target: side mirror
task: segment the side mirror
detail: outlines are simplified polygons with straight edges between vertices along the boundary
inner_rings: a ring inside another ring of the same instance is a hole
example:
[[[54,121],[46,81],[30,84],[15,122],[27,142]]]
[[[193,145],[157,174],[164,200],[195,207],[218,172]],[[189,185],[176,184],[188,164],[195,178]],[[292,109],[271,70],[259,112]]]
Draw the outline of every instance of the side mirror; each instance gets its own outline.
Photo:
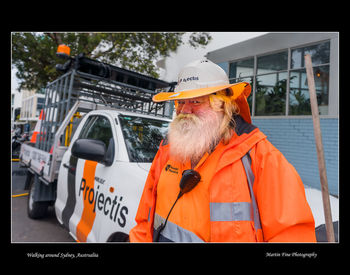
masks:
[[[105,143],[99,140],[89,139],[79,139],[74,142],[74,143],[71,150],[73,156],[83,159],[99,162],[103,162],[105,157],[106,152],[106,148]]]

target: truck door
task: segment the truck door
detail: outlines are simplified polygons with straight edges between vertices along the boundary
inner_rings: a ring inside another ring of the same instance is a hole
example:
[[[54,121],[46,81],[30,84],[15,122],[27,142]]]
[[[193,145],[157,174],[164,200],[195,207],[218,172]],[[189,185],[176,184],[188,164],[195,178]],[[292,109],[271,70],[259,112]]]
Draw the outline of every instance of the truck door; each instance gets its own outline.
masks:
[[[75,165],[76,169],[68,168],[68,186],[67,190],[68,194],[68,198],[66,204],[66,209],[63,210],[62,215],[63,222],[69,220],[69,230],[80,242],[84,242],[88,241],[93,242],[97,241],[99,232],[101,227],[100,214],[96,209],[96,198],[99,192],[104,192],[102,183],[95,180],[104,176],[96,174],[100,166],[106,167],[105,165],[93,161],[82,159],[78,159],[71,155],[70,156],[69,164]],[[115,148],[114,141],[114,136],[111,121],[107,116],[101,115],[90,115],[86,121],[77,139],[93,139],[103,141],[105,144],[110,158],[114,159]],[[74,189],[72,186],[74,181]],[[69,182],[73,177],[74,179]]]
[[[77,169],[78,159],[71,154],[71,148],[73,143],[71,143],[68,149],[65,153],[62,158],[62,164],[59,171],[57,186],[57,197],[55,203],[55,210],[57,219],[71,232],[75,232],[75,227],[73,231],[73,226],[71,226],[70,220],[74,212],[76,204],[76,187],[78,183],[78,180],[76,180],[76,173],[81,177],[82,172]],[[77,130],[77,133],[82,132],[82,129],[88,129],[95,120],[95,118],[86,116],[82,122],[83,122]],[[72,138],[75,139],[75,136]]]
[[[83,242],[87,241],[94,242],[98,241],[100,229],[103,223],[104,215],[100,212],[96,206],[98,194],[105,192],[104,182],[99,180],[105,176],[101,174],[101,171],[108,171],[111,167],[97,162],[86,160],[80,160],[83,166],[81,178],[77,179],[79,183],[76,194],[77,202],[77,209],[76,232],[77,239]],[[105,144],[107,149],[107,153],[111,159],[111,163],[113,163],[115,152],[115,146],[114,142],[115,138],[115,132],[112,126],[111,120],[106,116],[102,115],[95,115],[91,117],[92,121],[85,130],[84,128],[79,138],[93,139],[103,141]]]

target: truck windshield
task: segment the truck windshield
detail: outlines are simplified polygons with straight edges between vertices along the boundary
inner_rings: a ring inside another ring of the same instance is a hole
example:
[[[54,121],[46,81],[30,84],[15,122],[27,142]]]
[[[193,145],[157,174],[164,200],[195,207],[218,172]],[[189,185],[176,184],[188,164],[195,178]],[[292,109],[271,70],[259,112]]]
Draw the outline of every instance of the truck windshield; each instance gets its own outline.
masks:
[[[160,143],[162,139],[166,136],[168,129],[169,122],[155,119],[152,119],[134,116],[119,115],[119,120],[121,124],[121,127],[124,138],[128,152],[129,157],[131,162],[152,162],[157,152]]]

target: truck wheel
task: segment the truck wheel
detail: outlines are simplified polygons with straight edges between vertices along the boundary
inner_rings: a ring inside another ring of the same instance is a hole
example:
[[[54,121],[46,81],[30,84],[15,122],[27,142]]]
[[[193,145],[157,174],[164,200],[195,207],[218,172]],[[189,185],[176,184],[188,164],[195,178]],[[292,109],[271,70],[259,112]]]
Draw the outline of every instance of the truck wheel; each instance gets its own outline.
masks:
[[[32,176],[29,191],[28,202],[27,206],[27,210],[28,216],[32,219],[37,219],[42,218],[46,216],[49,204],[50,203],[45,201],[41,202],[35,202],[34,199],[35,189],[36,185],[34,182],[34,176]]]
[[[129,236],[126,234],[122,232],[116,232],[112,234],[107,240],[107,242],[128,242],[129,240]]]

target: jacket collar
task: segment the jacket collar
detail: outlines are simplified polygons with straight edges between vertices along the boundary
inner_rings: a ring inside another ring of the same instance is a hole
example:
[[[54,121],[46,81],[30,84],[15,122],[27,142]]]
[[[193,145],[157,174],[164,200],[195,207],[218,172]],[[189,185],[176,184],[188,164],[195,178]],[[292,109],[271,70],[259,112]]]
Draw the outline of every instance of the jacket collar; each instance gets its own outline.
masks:
[[[220,160],[216,169],[216,172],[228,165],[240,159],[257,143],[261,140],[267,138],[254,124],[250,124],[243,120],[241,116],[237,115],[234,118],[236,124],[235,128],[235,132],[230,141],[226,146],[221,142],[216,149],[219,149],[221,155]]]
[[[226,146],[221,141],[214,150],[208,157],[212,158],[211,154],[219,154],[219,159],[217,167],[214,172],[216,172],[220,170],[226,166],[240,159],[258,142],[266,137],[255,125],[248,123],[239,115],[234,116],[235,125],[232,123],[229,125],[236,130],[230,141]],[[163,146],[168,148],[168,139],[166,138],[161,142],[160,150],[164,150]],[[167,153],[165,158],[168,159],[168,150],[165,150]]]

